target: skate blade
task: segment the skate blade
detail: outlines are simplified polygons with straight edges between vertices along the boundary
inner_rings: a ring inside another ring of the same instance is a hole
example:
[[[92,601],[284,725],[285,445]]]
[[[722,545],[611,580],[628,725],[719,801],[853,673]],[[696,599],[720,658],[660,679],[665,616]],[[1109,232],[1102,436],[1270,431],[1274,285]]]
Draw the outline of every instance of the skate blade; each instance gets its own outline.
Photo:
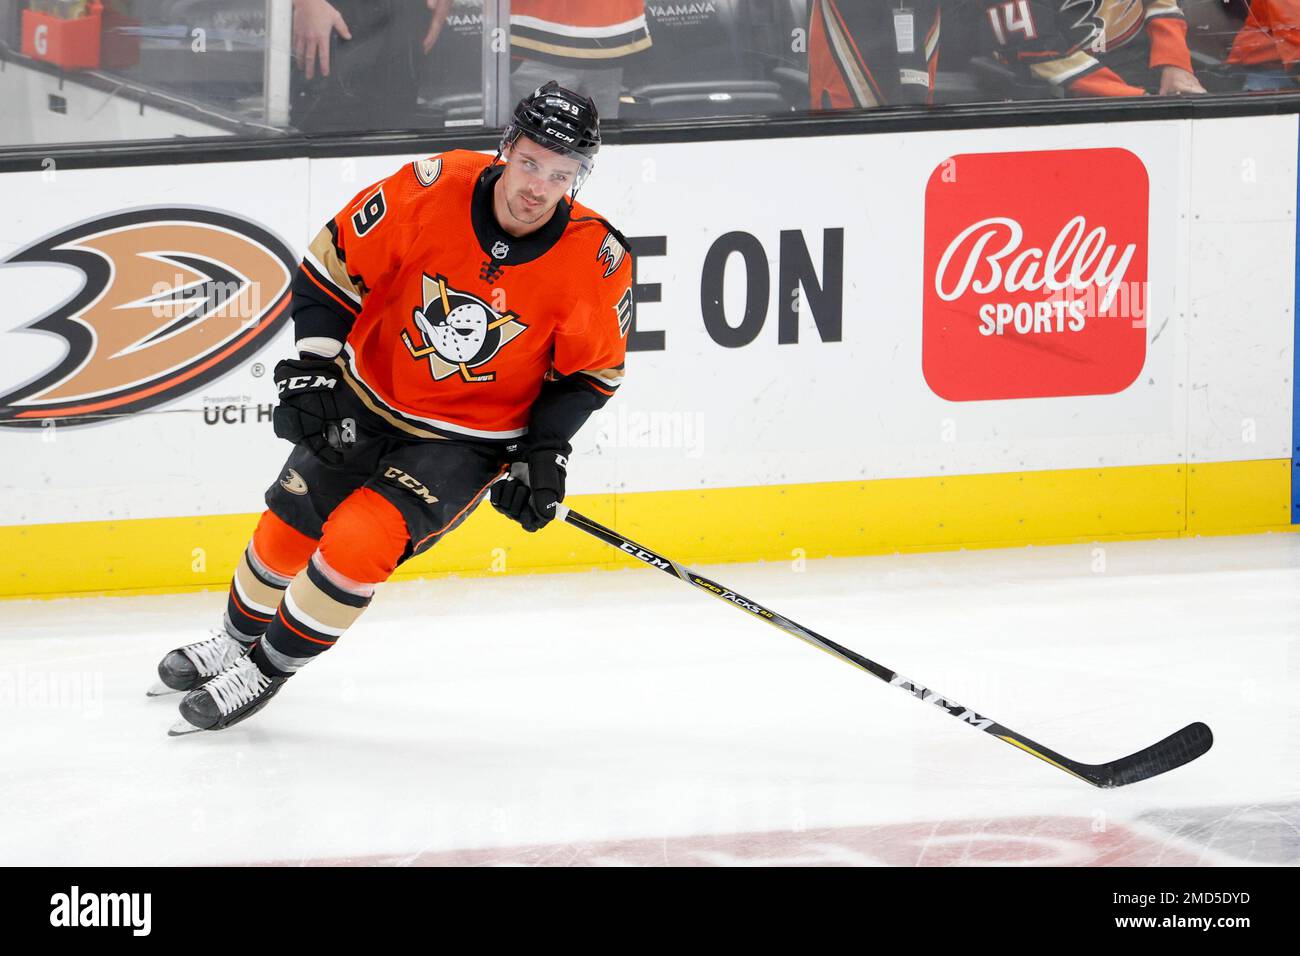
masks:
[[[188,735],[194,733],[201,732],[204,728],[197,727],[182,719],[167,729],[167,735],[175,737]]]
[[[171,688],[160,681],[156,682],[146,690],[146,696],[152,698],[167,696],[185,692],[180,690]]]

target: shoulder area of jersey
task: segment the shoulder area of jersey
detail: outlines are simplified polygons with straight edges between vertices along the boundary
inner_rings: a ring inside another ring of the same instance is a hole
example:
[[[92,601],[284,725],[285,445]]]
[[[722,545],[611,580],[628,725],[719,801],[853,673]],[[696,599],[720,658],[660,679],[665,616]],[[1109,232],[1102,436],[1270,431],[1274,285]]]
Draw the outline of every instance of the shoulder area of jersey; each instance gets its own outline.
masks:
[[[472,150],[456,149],[414,161],[408,165],[420,187],[428,188],[439,182],[456,180],[473,182],[485,166],[492,162],[492,157]]]
[[[589,244],[594,250],[604,278],[608,278],[616,274],[625,261],[630,261],[630,243],[622,232],[596,211],[574,200],[570,212],[569,232],[582,244]]]

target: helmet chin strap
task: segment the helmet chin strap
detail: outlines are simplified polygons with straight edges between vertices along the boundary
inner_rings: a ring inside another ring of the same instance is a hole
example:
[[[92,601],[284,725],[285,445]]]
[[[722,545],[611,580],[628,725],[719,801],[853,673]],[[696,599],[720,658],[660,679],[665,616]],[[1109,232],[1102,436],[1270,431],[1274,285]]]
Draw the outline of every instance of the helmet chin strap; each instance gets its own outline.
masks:
[[[576,197],[580,188],[585,183],[586,179],[590,174],[590,169],[581,175],[581,178],[575,177],[575,183],[570,190],[568,194],[571,201],[576,201]]]

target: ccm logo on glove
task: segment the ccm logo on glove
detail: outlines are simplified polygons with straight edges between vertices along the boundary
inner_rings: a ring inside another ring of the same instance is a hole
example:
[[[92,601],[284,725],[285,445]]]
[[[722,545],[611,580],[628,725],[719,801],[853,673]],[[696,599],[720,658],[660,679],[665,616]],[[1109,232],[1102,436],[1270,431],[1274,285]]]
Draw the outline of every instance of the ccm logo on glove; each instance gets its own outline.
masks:
[[[293,391],[308,388],[319,388],[324,387],[333,389],[338,379],[325,376],[299,376],[277,382],[278,389],[281,394],[287,391]]]
[[[340,464],[356,440],[357,399],[349,390],[335,388],[339,381],[337,366],[328,359],[289,359],[279,362],[274,371],[274,377],[280,396],[280,403],[273,412],[273,427],[276,435],[308,449],[327,464]]]

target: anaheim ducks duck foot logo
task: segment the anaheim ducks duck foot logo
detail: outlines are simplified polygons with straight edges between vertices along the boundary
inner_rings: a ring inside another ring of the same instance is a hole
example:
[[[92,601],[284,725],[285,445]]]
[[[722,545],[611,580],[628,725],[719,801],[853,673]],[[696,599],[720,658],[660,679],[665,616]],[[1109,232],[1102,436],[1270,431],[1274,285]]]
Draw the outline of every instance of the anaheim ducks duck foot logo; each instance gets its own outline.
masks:
[[[82,274],[82,285],[66,302],[14,331],[56,334],[67,345],[61,359],[21,384],[10,381],[0,368],[0,426],[38,427],[45,421],[81,425],[136,413],[177,399],[234,370],[269,342],[288,318],[289,286],[298,260],[289,247],[270,232],[234,215],[198,208],[166,207],[131,210],[96,218],[39,240],[0,263],[71,268]]]
[[[301,496],[306,495],[309,490],[308,486],[304,478],[295,470],[291,468],[286,470],[286,473],[280,482],[281,487],[293,494]]]
[[[498,313],[482,300],[472,295],[448,288],[444,277],[423,275],[423,307],[412,311],[421,344],[417,346],[407,330],[402,331],[401,338],[412,358],[418,360],[428,359],[433,378],[440,381],[458,373],[465,382],[492,382],[495,378],[495,372],[476,374],[473,370],[489,362],[500,349],[528,328],[512,312]]]

